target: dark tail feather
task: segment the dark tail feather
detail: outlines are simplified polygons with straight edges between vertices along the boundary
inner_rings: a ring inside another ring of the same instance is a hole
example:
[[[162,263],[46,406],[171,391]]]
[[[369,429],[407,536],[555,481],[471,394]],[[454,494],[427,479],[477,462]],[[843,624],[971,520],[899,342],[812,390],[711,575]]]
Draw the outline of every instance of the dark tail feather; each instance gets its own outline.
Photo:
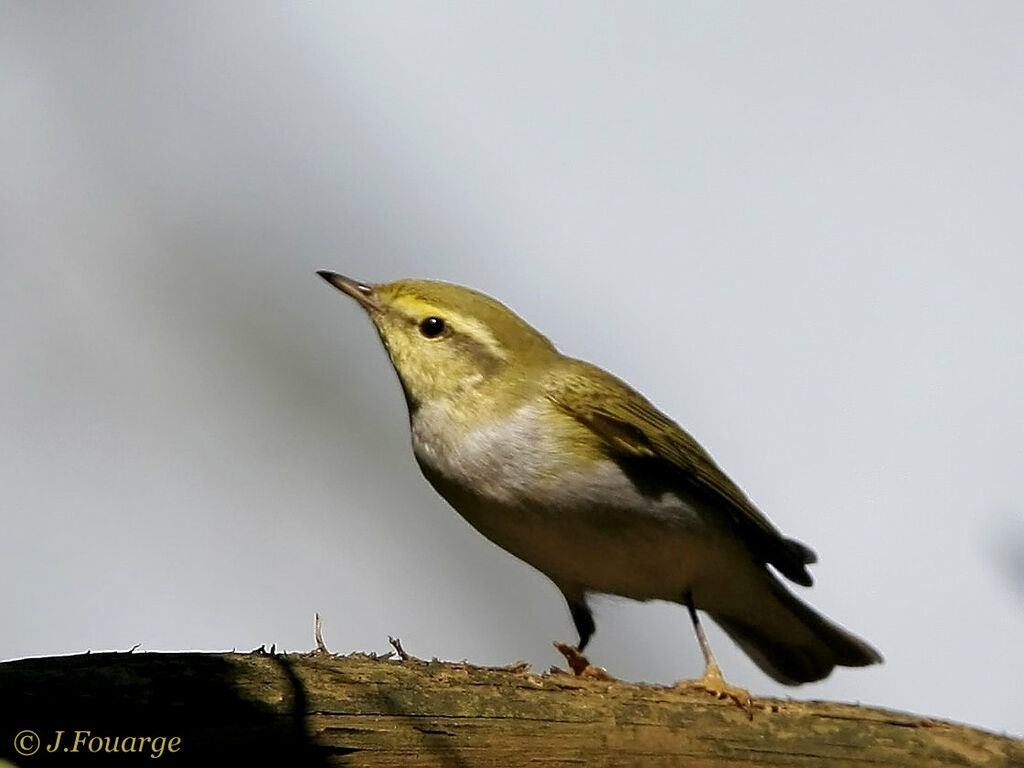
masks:
[[[835,666],[859,667],[882,662],[881,654],[865,642],[815,611],[792,594],[772,576],[766,574],[771,585],[771,593],[775,600],[776,625],[791,623],[793,631],[784,633],[792,638],[770,634],[759,627],[727,615],[711,612],[710,616],[748,655],[765,673],[783,684],[793,685],[820,680],[829,675]],[[792,637],[801,638],[795,642]]]

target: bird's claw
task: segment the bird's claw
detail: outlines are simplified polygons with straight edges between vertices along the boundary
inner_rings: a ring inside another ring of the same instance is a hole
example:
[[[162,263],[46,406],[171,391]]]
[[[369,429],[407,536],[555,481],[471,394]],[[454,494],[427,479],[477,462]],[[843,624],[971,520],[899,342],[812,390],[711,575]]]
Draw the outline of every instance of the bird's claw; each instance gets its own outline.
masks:
[[[556,641],[552,644],[565,658],[569,667],[577,677],[598,680],[613,680],[604,668],[591,665],[587,658],[574,646],[566,643]]]
[[[708,693],[720,700],[730,700],[746,712],[749,718],[752,719],[753,698],[748,690],[729,684],[725,680],[716,664],[707,668],[704,675],[701,679],[680,681],[673,687],[677,690],[683,689],[698,690]]]

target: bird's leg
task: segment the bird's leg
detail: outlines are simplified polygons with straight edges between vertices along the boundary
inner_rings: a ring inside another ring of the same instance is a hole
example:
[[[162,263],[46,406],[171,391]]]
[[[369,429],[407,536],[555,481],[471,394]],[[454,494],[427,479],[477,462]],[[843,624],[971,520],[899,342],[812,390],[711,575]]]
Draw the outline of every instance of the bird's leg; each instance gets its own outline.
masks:
[[[578,598],[566,596],[566,599],[574,624],[579,636],[578,651],[582,652],[588,643],[595,630],[595,625],[592,614],[586,602],[585,597]]]
[[[691,688],[705,691],[720,699],[730,699],[749,713],[753,698],[747,690],[729,684],[725,681],[711,648],[696,610],[691,596],[688,592],[683,599],[688,609],[695,633],[705,661],[705,671],[702,679],[682,681],[676,684],[675,688]]]
[[[592,614],[587,605],[584,596],[572,596],[565,594],[566,599],[570,612],[579,635],[579,644],[575,647],[567,643],[555,641],[554,646],[566,659],[568,665],[576,676],[597,679],[611,679],[605,669],[590,664],[589,660],[581,653],[595,630],[595,626]]]

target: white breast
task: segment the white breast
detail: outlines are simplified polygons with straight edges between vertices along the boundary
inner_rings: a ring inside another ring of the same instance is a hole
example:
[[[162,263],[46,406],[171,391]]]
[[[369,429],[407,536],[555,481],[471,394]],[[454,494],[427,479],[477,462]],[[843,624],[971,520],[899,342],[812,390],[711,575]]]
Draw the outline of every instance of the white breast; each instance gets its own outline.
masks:
[[[470,425],[459,421],[447,402],[439,402],[419,408],[412,421],[412,441],[415,454],[420,463],[452,483],[469,488],[498,503],[511,504],[533,495],[553,470],[551,456],[534,405],[521,407],[507,418]]]
[[[674,599],[691,586],[698,574],[710,573],[715,558],[723,554],[716,529],[708,524],[699,506],[670,492],[658,498],[643,495],[614,461],[607,460],[582,467],[556,443],[532,403],[522,407],[503,420],[467,428],[458,422],[443,402],[419,408],[412,421],[413,450],[428,480],[470,524],[495,543],[545,573],[561,586],[571,585],[641,599],[655,598]]]

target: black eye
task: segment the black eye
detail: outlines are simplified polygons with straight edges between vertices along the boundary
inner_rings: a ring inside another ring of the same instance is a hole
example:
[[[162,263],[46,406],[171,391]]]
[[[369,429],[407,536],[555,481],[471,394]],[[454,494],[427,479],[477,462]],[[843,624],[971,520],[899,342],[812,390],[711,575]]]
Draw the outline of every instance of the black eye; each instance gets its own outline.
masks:
[[[425,318],[420,324],[419,328],[422,335],[428,338],[435,338],[442,334],[446,328],[445,321],[441,318],[433,316]]]

